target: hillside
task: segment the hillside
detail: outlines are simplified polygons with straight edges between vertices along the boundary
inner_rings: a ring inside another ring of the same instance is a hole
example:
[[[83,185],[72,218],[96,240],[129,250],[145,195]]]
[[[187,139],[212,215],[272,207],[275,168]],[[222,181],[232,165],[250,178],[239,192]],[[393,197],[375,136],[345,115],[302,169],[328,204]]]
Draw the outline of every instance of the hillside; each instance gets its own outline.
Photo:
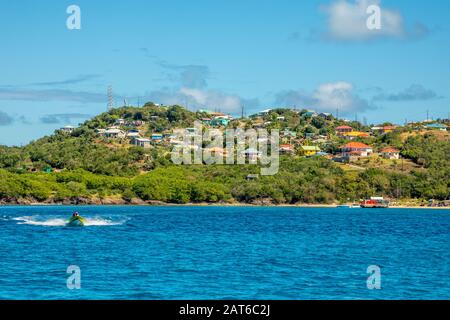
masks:
[[[242,119],[234,119],[216,112],[191,112],[179,106],[161,106],[149,103],[141,107],[122,107],[101,114],[75,128],[58,129],[53,135],[42,138],[23,147],[0,147],[0,201],[4,203],[153,203],[157,202],[174,203],[202,202],[288,204],[304,203],[325,204],[353,201],[375,195],[380,195],[402,202],[421,203],[429,199],[446,200],[450,194],[450,142],[447,132],[440,130],[427,130],[422,127],[394,127],[388,122],[377,127],[335,118],[327,114],[319,114],[306,110],[276,109]],[[280,129],[281,143],[287,151],[282,154],[279,173],[273,176],[258,176],[259,167],[254,165],[193,165],[175,166],[170,160],[170,136],[174,129],[191,127],[196,119],[208,126],[222,130],[226,128],[253,128]],[[343,145],[356,145],[368,145],[373,151],[368,155],[353,156],[353,151],[346,154],[341,151]],[[131,132],[148,140],[146,147],[136,146],[128,136]],[[303,146],[315,146],[323,152],[314,156],[305,153]],[[385,148],[398,149],[399,158],[385,158]],[[121,137],[108,135],[108,131],[127,134]],[[343,133],[338,131],[349,129]]]

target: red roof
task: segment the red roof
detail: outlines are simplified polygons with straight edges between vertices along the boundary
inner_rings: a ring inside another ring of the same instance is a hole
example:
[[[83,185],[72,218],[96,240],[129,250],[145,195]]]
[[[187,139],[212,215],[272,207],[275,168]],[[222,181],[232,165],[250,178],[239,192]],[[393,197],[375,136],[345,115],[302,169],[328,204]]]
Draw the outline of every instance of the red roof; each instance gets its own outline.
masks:
[[[399,153],[399,150],[392,148],[389,147],[384,149],[380,152],[385,153]]]
[[[366,149],[371,148],[371,147],[363,143],[357,142],[350,142],[340,148],[342,149]]]
[[[339,126],[335,128],[336,130],[349,129],[353,130],[353,128],[349,126],[343,125],[344,126]]]

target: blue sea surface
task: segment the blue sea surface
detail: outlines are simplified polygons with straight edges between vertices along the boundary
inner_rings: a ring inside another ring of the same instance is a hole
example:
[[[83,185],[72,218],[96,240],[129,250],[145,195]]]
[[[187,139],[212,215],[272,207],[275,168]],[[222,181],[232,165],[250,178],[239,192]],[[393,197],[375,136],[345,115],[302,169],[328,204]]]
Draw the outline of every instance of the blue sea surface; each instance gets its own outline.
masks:
[[[446,210],[261,207],[167,206],[163,207],[129,206],[59,206],[15,207],[0,207],[0,299],[450,299],[450,211]],[[381,290],[367,289],[367,267],[375,264],[381,268]],[[81,273],[81,289],[67,289],[67,268],[72,265],[79,266]],[[88,220],[87,227],[69,228],[65,224],[72,211],[77,211]]]

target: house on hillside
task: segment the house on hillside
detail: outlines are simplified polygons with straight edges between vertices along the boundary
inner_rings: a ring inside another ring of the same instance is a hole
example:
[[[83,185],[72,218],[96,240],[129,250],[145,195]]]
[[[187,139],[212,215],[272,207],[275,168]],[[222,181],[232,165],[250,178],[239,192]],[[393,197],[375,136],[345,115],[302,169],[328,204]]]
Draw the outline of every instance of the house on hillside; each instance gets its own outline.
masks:
[[[216,126],[228,126],[230,119],[219,117],[217,117],[211,120],[211,125]]]
[[[125,119],[121,118],[120,118],[115,121],[115,125],[122,126],[120,125],[125,125],[126,123]]]
[[[317,153],[321,151],[321,149],[317,146],[301,146],[300,149],[300,154],[303,156],[313,156],[317,154]]]
[[[295,149],[293,145],[289,144],[281,144],[279,147],[279,149],[280,153],[287,154],[291,154],[295,152]]]
[[[341,134],[342,137],[346,139],[352,140],[356,138],[366,138],[370,137],[370,134],[366,132],[353,131],[351,132],[346,132]]]
[[[227,154],[227,150],[223,148],[219,147],[213,147],[209,148],[204,148],[204,153],[205,151],[208,152],[212,157],[217,156],[226,156]]]
[[[327,113],[323,112],[318,115],[318,116],[325,119],[330,119],[332,115],[331,113]]]
[[[207,125],[211,125],[211,123],[212,119],[210,118],[202,118],[201,120],[203,124]]]
[[[66,133],[72,133],[75,129],[75,127],[68,125],[66,126],[65,126],[61,128],[60,129],[61,132]]]
[[[273,109],[265,109],[267,110],[263,110],[258,113],[259,116],[264,116],[269,114],[272,110]]]
[[[445,131],[449,128],[447,126],[439,123],[434,123],[432,124],[428,124],[424,127],[428,130],[436,130]]]
[[[394,148],[393,148],[387,147],[389,148],[383,148],[385,149],[381,150],[380,154],[383,158],[388,159],[394,160],[395,159],[399,159],[400,157],[400,151]]]
[[[371,131],[375,133],[386,134],[394,131],[397,127],[395,126],[376,126],[371,128]]]
[[[365,157],[370,156],[373,152],[373,148],[363,143],[357,142],[350,142],[340,147],[342,154],[342,156],[346,157],[348,156]]]
[[[107,137],[108,138],[124,138],[126,137],[126,133],[123,131],[119,129],[114,128],[110,128],[106,130],[105,130],[103,134],[103,136]]]
[[[281,131],[281,136],[286,137],[290,137],[295,138],[297,136],[297,132],[295,131],[293,131],[286,129],[282,132]]]
[[[140,133],[135,131],[129,131],[126,135],[127,138],[131,141],[132,141],[137,138],[140,138]]]
[[[304,117],[309,118],[317,117],[318,116],[317,112],[310,110],[309,110],[303,114]]]
[[[260,152],[257,150],[253,148],[249,148],[244,151],[245,158],[249,160],[251,162],[256,162],[260,155]]]
[[[150,148],[151,146],[151,140],[147,138],[137,138],[133,139],[133,144],[137,146],[139,146],[145,148]]]
[[[353,131],[353,128],[349,126],[345,125],[341,126],[339,126],[335,128],[335,131],[337,135],[341,136],[347,133],[349,133]]]
[[[163,138],[163,134],[159,133],[153,133],[151,136],[151,140],[156,141],[161,141]]]

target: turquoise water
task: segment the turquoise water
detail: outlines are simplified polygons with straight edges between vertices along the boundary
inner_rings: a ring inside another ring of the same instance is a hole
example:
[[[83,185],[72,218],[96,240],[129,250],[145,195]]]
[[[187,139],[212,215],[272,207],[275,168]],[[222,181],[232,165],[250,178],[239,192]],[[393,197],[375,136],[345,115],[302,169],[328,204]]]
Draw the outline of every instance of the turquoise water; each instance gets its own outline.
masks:
[[[385,209],[340,209],[244,207],[65,207],[0,207],[0,299],[400,299],[450,299],[450,211],[441,210]],[[81,290],[69,290],[66,285],[67,269],[71,265],[79,266],[81,271]],[[381,269],[381,290],[367,290],[368,265],[378,265]],[[68,228],[63,225],[73,209],[88,219],[88,226],[81,228]]]

